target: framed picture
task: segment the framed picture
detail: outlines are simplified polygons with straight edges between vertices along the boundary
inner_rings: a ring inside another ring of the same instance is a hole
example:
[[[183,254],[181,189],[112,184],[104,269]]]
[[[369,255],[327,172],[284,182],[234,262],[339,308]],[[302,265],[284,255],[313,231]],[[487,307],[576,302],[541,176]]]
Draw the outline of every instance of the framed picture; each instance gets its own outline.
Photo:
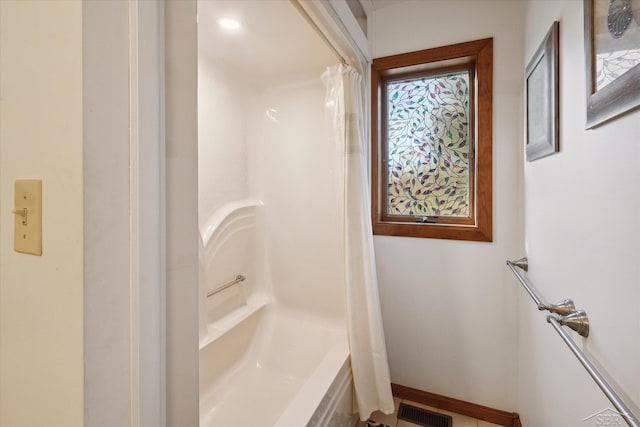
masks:
[[[559,127],[558,48],[559,24],[556,20],[546,35],[544,40],[531,59],[526,69],[526,161],[532,161],[557,152],[559,148]]]
[[[640,0],[584,0],[584,26],[586,70],[587,116],[586,128],[590,129],[619,115],[640,106]]]

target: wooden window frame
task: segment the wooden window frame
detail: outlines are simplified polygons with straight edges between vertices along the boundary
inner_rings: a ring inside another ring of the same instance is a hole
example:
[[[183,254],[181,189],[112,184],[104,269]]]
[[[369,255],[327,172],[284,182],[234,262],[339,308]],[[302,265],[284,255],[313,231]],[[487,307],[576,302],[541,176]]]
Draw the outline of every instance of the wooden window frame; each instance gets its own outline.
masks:
[[[374,59],[371,68],[371,93],[372,159],[371,176],[373,233],[379,235],[449,239],[492,242],[492,104],[493,38],[468,42]],[[384,93],[386,83],[400,79],[467,69],[470,73],[470,82],[473,86],[470,108],[469,135],[471,148],[469,157],[470,197],[470,218],[435,217],[434,222],[420,223],[416,218],[386,215],[385,209],[386,198],[383,191],[387,191],[386,152],[386,105]]]

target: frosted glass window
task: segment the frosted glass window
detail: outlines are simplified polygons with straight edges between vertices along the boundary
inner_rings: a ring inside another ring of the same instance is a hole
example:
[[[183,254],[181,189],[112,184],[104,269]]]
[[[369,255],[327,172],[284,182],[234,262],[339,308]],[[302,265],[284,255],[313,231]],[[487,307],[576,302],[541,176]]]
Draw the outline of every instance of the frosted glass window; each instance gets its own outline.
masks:
[[[371,209],[373,232],[377,235],[482,241],[492,241],[492,119],[493,39],[483,39],[377,58],[372,61],[371,72],[371,138]]]
[[[470,185],[471,179],[469,163],[473,150],[469,135],[470,117],[469,107],[471,98],[469,69],[433,75],[386,82],[386,123],[387,183],[386,206],[387,216],[398,216],[469,218],[471,201]]]

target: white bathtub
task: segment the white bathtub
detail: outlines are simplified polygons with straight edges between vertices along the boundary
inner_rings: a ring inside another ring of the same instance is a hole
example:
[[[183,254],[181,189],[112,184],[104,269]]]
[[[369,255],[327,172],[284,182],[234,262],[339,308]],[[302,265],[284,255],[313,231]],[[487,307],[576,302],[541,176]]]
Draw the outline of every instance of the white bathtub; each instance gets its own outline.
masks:
[[[203,234],[203,244],[201,248],[200,385],[200,425],[204,427],[255,427],[352,426],[354,421],[352,406],[352,380],[344,321],[289,307],[273,298],[270,291],[271,285],[260,279],[260,254],[255,251],[262,246],[257,242],[255,217],[260,204],[244,202],[227,206],[211,221]],[[246,281],[207,298],[206,293],[236,274],[247,274]]]
[[[250,312],[231,313],[232,319],[221,320],[229,329],[204,345],[200,350],[200,425],[204,427],[258,427],[277,426],[300,427],[309,425],[324,426],[352,426],[351,377],[347,340],[342,328],[293,310],[268,305],[264,305]],[[212,325],[212,330],[220,329]]]

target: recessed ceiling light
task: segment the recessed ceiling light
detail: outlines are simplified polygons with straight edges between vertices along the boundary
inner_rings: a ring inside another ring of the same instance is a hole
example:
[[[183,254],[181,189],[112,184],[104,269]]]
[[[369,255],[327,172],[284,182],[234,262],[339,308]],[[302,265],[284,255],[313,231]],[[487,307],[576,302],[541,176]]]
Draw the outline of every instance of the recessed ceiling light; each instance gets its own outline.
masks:
[[[217,20],[220,27],[226,30],[235,31],[240,29],[240,24],[237,20],[230,18],[224,17]]]

